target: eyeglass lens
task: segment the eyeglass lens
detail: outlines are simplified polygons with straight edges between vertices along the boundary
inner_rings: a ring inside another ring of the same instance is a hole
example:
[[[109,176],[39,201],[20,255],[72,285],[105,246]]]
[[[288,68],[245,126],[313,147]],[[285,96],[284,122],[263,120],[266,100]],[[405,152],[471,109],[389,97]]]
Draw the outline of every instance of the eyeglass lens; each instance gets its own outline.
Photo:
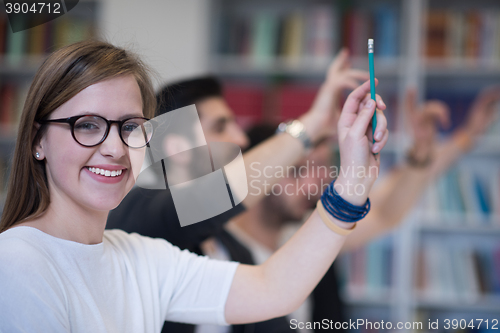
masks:
[[[103,139],[106,134],[108,124],[103,118],[95,116],[85,116],[77,120],[74,125],[73,131],[75,139],[81,144],[87,146],[97,145]],[[121,137],[128,146],[134,148],[139,148],[144,147],[151,138],[153,130],[152,124],[141,118],[131,118],[122,124],[120,129]]]

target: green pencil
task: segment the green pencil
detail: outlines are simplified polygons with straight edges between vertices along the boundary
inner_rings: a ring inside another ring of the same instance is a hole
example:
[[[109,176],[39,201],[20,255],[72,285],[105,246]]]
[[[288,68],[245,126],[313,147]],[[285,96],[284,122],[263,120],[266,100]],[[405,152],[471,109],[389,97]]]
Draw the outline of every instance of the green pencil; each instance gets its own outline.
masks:
[[[369,67],[370,83],[370,87],[371,99],[372,99],[376,102],[375,82],[374,65],[374,40],[372,39],[368,39],[368,49]],[[375,112],[372,118],[372,128],[373,142],[375,142],[374,136],[375,134],[375,130],[377,125],[376,112]]]

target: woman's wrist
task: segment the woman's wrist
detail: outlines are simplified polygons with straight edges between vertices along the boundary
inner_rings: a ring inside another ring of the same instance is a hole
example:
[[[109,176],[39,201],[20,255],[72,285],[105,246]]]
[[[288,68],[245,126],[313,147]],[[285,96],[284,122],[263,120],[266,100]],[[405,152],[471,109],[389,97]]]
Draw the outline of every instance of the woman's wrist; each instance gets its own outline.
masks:
[[[361,206],[365,204],[368,198],[368,194],[370,189],[367,185],[359,181],[359,179],[349,179],[341,175],[336,179],[334,187],[341,198],[352,204],[357,206]]]
[[[318,135],[320,132],[321,125],[319,120],[312,114],[312,111],[310,111],[298,118],[299,121],[303,124],[304,128],[306,134],[310,140],[311,144],[314,144],[318,139]]]

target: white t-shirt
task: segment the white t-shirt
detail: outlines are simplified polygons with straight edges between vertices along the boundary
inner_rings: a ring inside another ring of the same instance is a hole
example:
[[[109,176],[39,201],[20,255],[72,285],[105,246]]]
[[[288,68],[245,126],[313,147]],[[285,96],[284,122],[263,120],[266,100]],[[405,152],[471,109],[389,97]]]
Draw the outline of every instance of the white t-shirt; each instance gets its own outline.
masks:
[[[160,332],[165,320],[192,323],[210,323],[225,325],[224,307],[238,263],[217,261],[181,250],[162,239],[153,239],[134,234],[128,234],[120,230],[105,230],[102,244],[88,245],[53,237],[35,228],[21,226],[12,228],[0,234],[0,332],[94,332]]]

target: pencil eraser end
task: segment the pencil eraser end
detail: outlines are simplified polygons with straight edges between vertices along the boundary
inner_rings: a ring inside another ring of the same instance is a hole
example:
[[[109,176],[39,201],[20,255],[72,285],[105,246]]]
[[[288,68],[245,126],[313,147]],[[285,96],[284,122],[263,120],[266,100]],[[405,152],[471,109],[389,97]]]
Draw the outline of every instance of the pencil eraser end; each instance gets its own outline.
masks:
[[[368,39],[368,45],[373,45],[374,44],[374,40],[372,39]]]

